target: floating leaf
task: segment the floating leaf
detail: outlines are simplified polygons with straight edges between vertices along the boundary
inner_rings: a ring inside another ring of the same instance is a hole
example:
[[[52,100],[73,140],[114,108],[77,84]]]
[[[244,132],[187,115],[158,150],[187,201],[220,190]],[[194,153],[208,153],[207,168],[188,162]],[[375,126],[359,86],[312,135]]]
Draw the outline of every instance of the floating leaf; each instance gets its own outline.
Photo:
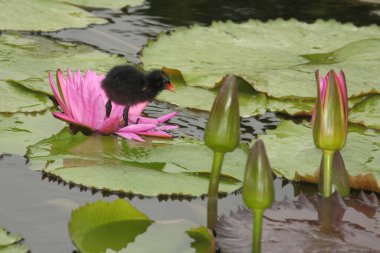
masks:
[[[219,88],[207,90],[197,87],[190,86],[185,83],[181,74],[178,70],[163,68],[164,72],[168,74],[177,91],[176,93],[167,92],[163,92],[158,96],[158,100],[168,102],[179,106],[184,107],[207,111],[210,111],[217,94]],[[245,82],[238,78],[240,109],[241,116],[246,117],[253,115],[264,114],[267,100],[266,96],[255,91]],[[194,99],[195,96],[198,99]]]
[[[21,235],[15,234],[11,234],[4,229],[4,228],[0,226],[0,252],[3,253],[25,253],[29,252],[28,248],[24,245],[20,245],[19,243],[22,239]]]
[[[138,0],[123,0],[107,1],[101,0],[93,1],[85,0],[75,1],[71,0],[67,1],[53,0],[49,1],[41,0],[31,0],[26,2],[21,0],[4,0],[0,2],[0,9],[7,10],[0,12],[0,30],[15,30],[46,31],[54,31],[65,28],[82,28],[86,27],[90,24],[102,24],[107,23],[107,20],[102,18],[97,17],[82,9],[73,5],[66,3],[69,2],[81,6],[93,7],[116,8],[121,8],[127,5],[137,5],[142,3],[144,1]]]
[[[196,224],[186,220],[163,220],[161,221],[156,221],[148,228],[147,232],[138,237],[133,244],[128,245],[128,247],[118,252],[117,253],[145,253],[149,252],[162,253],[194,253],[194,249],[190,248],[191,243],[192,245],[191,238],[184,232],[191,227],[194,227]],[[106,251],[106,253],[116,253],[115,251]],[[206,251],[201,253],[207,253]]]
[[[28,154],[34,169],[42,170],[52,175],[62,178],[64,181],[95,188],[149,196],[164,195],[184,195],[199,196],[207,193],[208,181],[210,172],[212,152],[203,144],[195,141],[185,140],[162,141],[158,142],[148,140],[147,143],[126,142],[114,136],[85,136],[81,133],[73,135],[65,128],[61,133],[48,139],[42,141],[30,147]],[[240,189],[244,163],[246,156],[242,149],[238,149],[226,155],[226,161],[223,167],[220,190],[222,192],[231,192]]]
[[[52,107],[54,105],[47,96],[41,93],[33,92],[30,90],[15,82],[4,82],[0,80],[0,100],[0,113],[30,112],[37,112],[44,111]]]
[[[352,122],[361,124],[367,127],[376,129],[380,130],[380,95],[374,95],[357,104],[353,107],[349,113],[349,121]]]
[[[186,28],[179,29],[169,35],[161,34],[157,41],[150,41],[143,51],[143,62],[146,69],[164,67],[180,70],[186,83],[191,86],[196,86],[212,88],[228,73],[237,75],[252,85],[254,89],[273,97],[282,98],[297,98],[310,99],[316,97],[315,78],[314,73],[317,68],[321,68],[321,72],[327,72],[330,68],[345,69],[349,90],[349,97],[372,93],[379,93],[380,74],[378,67],[380,60],[380,28],[376,26],[362,27],[357,27],[351,24],[342,24],[335,21],[318,21],[312,24],[308,24],[294,20],[285,21],[280,19],[264,23],[252,20],[243,24],[215,22],[209,27],[194,25],[190,29]]]
[[[97,8],[118,9],[120,9],[127,6],[135,6],[143,4],[144,0],[111,0],[113,1],[105,0],[65,0],[61,2],[70,3],[76,5],[90,7]]]
[[[196,253],[213,253],[216,251],[214,238],[211,230],[203,226],[199,227],[198,227],[187,230],[186,232],[189,236],[195,240],[192,244],[192,248],[196,249]]]
[[[114,65],[125,63],[125,59],[104,53],[87,46],[53,41],[39,36],[29,36],[16,33],[10,34],[2,34],[0,37],[0,60],[2,64],[0,70],[0,112],[14,112],[18,111],[27,112],[39,111],[47,108],[51,106],[51,102],[39,92],[53,95],[48,80],[47,71],[54,73],[59,68],[65,70],[69,67],[74,70],[79,69],[91,69],[95,71],[105,72]],[[39,93],[28,92],[28,89]]]
[[[268,130],[266,135],[261,137],[266,144],[268,155],[274,172],[278,175],[291,180],[302,180],[314,183],[318,183],[318,170],[322,153],[314,146],[311,127],[303,125],[297,125],[291,121],[283,120],[275,130]],[[347,170],[350,176],[350,187],[380,192],[380,138],[379,134],[372,130],[361,128],[354,125],[350,125],[345,146],[341,151]]]
[[[20,113],[8,115],[0,115],[0,154],[5,153],[12,154],[25,155],[27,146],[31,145],[45,138],[47,138],[59,132],[66,124],[55,119],[50,112],[46,112],[43,114],[38,114],[34,115],[30,114],[27,115]]]
[[[144,233],[153,222],[146,216],[135,208],[128,202],[122,199],[118,199],[113,202],[106,202],[100,201],[83,206],[73,211],[71,219],[69,223],[69,230],[72,240],[77,248],[83,253],[97,253],[104,252],[108,249],[118,251],[126,247],[129,243],[133,243],[137,236]]]

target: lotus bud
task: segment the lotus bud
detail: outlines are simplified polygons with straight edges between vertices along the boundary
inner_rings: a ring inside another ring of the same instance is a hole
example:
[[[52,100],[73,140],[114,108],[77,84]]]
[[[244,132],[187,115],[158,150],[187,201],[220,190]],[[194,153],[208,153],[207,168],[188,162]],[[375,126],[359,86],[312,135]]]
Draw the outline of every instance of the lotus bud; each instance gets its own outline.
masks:
[[[326,77],[319,77],[319,72],[317,69],[316,73],[317,85],[318,89],[316,105],[313,114],[313,136],[315,145],[322,150],[334,151],[339,150],[344,146],[347,133],[347,91],[344,73],[341,70],[338,76],[333,69],[329,71]]]
[[[261,209],[265,209],[271,207],[274,199],[274,188],[272,171],[270,165],[269,160],[267,156],[263,140],[258,139],[252,148],[247,160],[243,185],[243,198],[245,203],[249,208],[254,210]]]
[[[206,145],[215,151],[223,153],[233,151],[238,146],[240,139],[240,118],[239,109],[238,90],[236,78],[232,75],[227,75],[224,79],[221,87],[212,107],[206,127],[204,137]]]
[[[243,197],[244,203],[253,211],[253,228],[252,251],[254,253],[261,253],[261,240],[263,216],[264,209],[271,207],[274,199],[274,188],[272,172],[263,141],[258,139],[252,148],[247,160],[243,184]]]

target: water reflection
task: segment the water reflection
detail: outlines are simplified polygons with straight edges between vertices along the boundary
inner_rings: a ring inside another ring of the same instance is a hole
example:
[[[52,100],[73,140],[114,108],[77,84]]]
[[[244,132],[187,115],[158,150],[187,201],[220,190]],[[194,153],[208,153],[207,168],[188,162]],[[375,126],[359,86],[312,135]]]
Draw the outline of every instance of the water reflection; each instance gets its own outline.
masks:
[[[157,102],[155,103],[150,103],[144,111],[149,117],[159,117],[160,115],[174,111],[178,112],[176,116],[170,120],[170,124],[177,124],[180,128],[172,132],[174,137],[182,137],[186,136],[202,140],[205,126],[206,125],[209,113],[208,112],[193,110],[185,108],[179,108],[173,105],[166,103]],[[268,112],[263,115],[255,117],[243,118],[241,120],[241,141],[250,143],[258,135],[264,133],[265,129],[274,129],[279,124],[280,120],[275,113]]]
[[[323,198],[318,195],[307,196],[301,193],[296,201],[285,199],[276,203],[264,213],[265,219],[263,229],[263,252],[283,252],[285,248],[290,252],[379,252],[378,243],[380,236],[379,224],[380,220],[380,208],[378,198],[373,194],[368,195],[362,192],[357,196],[343,199],[339,194],[335,194],[328,198]],[[229,216],[225,215],[220,218],[216,227],[217,241],[223,253],[251,253],[252,216],[250,210],[244,208],[240,208]]]

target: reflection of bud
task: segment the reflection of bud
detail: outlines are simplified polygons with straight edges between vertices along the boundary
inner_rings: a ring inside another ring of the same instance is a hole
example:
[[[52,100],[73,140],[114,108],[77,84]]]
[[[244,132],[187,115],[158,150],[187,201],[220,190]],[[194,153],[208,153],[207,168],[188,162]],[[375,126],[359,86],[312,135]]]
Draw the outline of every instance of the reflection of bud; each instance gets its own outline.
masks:
[[[243,186],[243,198],[246,205],[250,208],[254,210],[262,210],[271,207],[274,199],[274,189],[272,172],[263,141],[259,139],[254,145],[249,155],[246,166],[244,179]]]
[[[336,191],[339,192],[342,197],[348,197],[350,193],[349,176],[346,170],[344,162],[342,157],[339,151],[338,151],[334,154],[332,170],[333,169],[332,179],[332,183]],[[320,168],[319,177],[321,180],[323,178],[324,170],[324,165],[323,156],[320,164]],[[319,180],[318,188],[319,192],[322,192],[322,182],[323,181]]]
[[[316,73],[318,92],[316,105],[313,114],[313,132],[314,142],[317,147],[324,150],[334,151],[339,150],[344,146],[346,138],[347,130],[347,91],[344,73],[340,71],[339,76],[332,70],[324,77],[319,77],[319,72],[317,69]]]
[[[206,127],[204,137],[206,145],[215,151],[223,153],[233,151],[239,143],[240,139],[240,125],[239,106],[237,82],[235,77],[231,75],[227,75],[224,79],[221,87],[213,105]]]

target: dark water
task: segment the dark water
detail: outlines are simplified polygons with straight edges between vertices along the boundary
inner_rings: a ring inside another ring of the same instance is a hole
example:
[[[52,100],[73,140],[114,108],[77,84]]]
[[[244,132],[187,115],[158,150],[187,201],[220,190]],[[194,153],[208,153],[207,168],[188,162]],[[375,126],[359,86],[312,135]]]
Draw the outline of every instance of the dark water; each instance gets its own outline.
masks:
[[[282,18],[286,19],[293,18],[307,22],[312,22],[317,19],[335,19],[342,22],[351,22],[358,25],[380,24],[380,16],[372,14],[380,8],[380,4],[373,4],[356,1],[302,1],[298,0],[256,1],[229,1],[223,0],[207,1],[195,0],[191,1],[151,0],[142,6],[121,11],[113,10],[91,10],[97,15],[113,21],[107,25],[91,26],[86,29],[67,29],[57,32],[43,34],[52,38],[67,41],[73,41],[88,44],[105,51],[125,56],[132,63],[140,63],[139,52],[149,37],[153,39],[158,33],[171,30],[178,26],[197,24],[207,25],[216,20],[230,20],[242,22],[252,18],[263,20]],[[41,178],[41,174],[28,169],[29,165],[22,156],[1,156],[0,163],[0,224],[13,232],[20,233],[24,236],[26,245],[34,252],[43,253],[60,252],[72,252],[73,248],[68,235],[67,226],[72,208],[104,198],[100,193],[93,195],[89,192],[84,192],[75,187],[73,189]],[[206,201],[201,199],[190,201],[160,201],[155,198],[143,199],[133,198],[131,203],[152,219],[187,219],[200,224],[206,224]],[[165,110],[171,111],[176,110],[180,113],[172,122],[181,126],[175,136],[186,135],[201,139],[208,113],[193,111],[162,103],[154,103],[146,110],[150,116],[162,115]],[[274,128],[279,121],[275,114],[268,113],[260,117],[253,117],[242,120],[242,141],[249,141],[257,134],[263,133],[266,128]],[[276,179],[276,200],[282,200],[285,196],[293,201],[301,190],[312,196],[316,191],[316,186],[305,184],[290,184]],[[220,214],[228,214],[242,203],[240,194],[230,194],[219,202]],[[106,200],[114,200],[116,196],[109,196]]]

